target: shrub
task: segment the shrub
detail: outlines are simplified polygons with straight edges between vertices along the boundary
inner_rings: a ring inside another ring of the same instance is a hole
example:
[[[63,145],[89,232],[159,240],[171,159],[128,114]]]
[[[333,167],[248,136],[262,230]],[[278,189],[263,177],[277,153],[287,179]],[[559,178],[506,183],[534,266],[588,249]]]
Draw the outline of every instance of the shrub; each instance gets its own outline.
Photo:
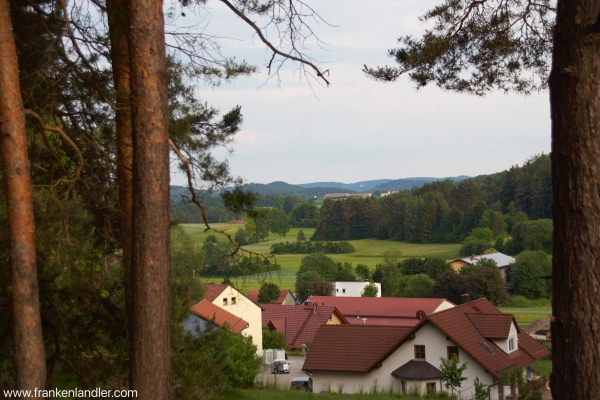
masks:
[[[523,296],[519,295],[515,295],[510,297],[509,297],[507,301],[507,307],[511,307],[524,308],[529,306],[529,302],[527,298]]]

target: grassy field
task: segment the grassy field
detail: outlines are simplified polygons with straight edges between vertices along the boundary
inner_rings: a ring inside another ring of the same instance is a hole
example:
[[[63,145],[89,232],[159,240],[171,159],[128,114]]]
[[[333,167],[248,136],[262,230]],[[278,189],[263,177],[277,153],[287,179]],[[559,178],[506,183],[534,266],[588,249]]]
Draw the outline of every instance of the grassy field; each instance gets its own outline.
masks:
[[[355,266],[359,264],[364,264],[374,269],[376,265],[383,262],[383,253],[389,250],[396,250],[401,252],[401,258],[434,256],[452,260],[459,257],[460,244],[418,244],[385,240],[364,239],[349,241],[355,248],[357,252],[349,254],[328,255],[337,262],[350,262]],[[306,255],[297,254],[277,255],[276,262],[282,267],[278,274],[271,274],[271,276],[251,276],[244,279],[238,279],[237,285],[244,290],[256,289],[260,287],[261,282],[265,280],[274,282],[283,289],[293,289],[295,281],[295,273],[299,268],[301,259]],[[282,238],[271,234],[267,241],[244,247],[251,251],[265,255],[270,254],[270,248],[275,243],[295,240],[300,228],[292,228],[286,237]],[[198,243],[202,243],[211,232],[206,232],[204,224],[182,224],[184,228]],[[222,224],[212,224],[214,228],[222,230],[234,236],[236,232],[242,225]],[[314,233],[314,228],[302,228],[308,238]],[[226,236],[216,234],[217,240],[222,243],[227,241]],[[221,279],[216,278],[207,280],[217,282]]]
[[[552,313],[552,309],[549,307],[535,307],[519,308],[499,307],[500,310],[505,313],[514,314],[516,319],[520,326],[526,325],[540,318],[550,317]]]

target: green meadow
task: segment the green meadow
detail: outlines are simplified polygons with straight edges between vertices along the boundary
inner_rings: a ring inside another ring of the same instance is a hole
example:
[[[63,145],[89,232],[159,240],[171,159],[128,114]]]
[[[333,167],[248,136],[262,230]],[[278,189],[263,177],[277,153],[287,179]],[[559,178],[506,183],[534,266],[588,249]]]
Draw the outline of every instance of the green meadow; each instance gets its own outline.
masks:
[[[419,244],[386,240],[365,239],[349,241],[355,248],[357,252],[349,254],[328,255],[338,262],[350,262],[355,266],[359,264],[364,264],[374,269],[376,265],[383,262],[383,254],[389,250],[396,250],[401,252],[401,258],[434,256],[443,258],[447,260],[452,260],[459,257],[460,244]],[[283,289],[294,289],[295,273],[299,268],[301,259],[306,255],[296,254],[287,255],[277,255],[276,260],[277,264],[281,266],[281,270],[276,273],[237,279],[236,285],[243,290],[257,289],[264,280],[272,281]],[[276,235],[270,235],[267,241],[243,247],[247,250],[266,255],[270,254],[270,248],[275,243],[290,241],[295,241],[299,230],[302,229],[308,238],[313,235],[315,228],[292,228],[285,237],[281,238]],[[184,228],[200,245],[210,233],[203,224],[181,224]],[[232,235],[243,225],[233,225],[222,223],[220,224],[213,224],[210,226]],[[227,238],[223,235],[215,234],[219,242],[226,242]],[[206,280],[209,281],[220,281],[220,278]]]

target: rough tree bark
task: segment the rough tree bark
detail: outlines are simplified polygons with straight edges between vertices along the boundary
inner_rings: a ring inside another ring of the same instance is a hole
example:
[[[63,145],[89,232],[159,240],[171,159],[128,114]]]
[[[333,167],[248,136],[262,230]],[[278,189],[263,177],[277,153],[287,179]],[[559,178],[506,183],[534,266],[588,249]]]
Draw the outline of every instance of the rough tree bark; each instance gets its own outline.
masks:
[[[552,394],[554,399],[568,400],[596,399],[600,392],[600,148],[600,0],[558,0],[554,42],[553,63],[550,81],[552,128],[552,152],[554,248],[553,265],[553,309],[554,319],[552,323],[553,353]]]
[[[119,221],[119,239],[123,249],[123,261],[125,276],[126,298],[128,314],[131,315],[131,296],[130,292],[131,270],[131,242],[132,220],[132,173],[133,155],[130,101],[130,76],[128,38],[128,9],[126,0],[107,0],[106,4],[111,45],[111,59],[118,111],[116,111],[117,159],[117,176],[119,187],[119,205],[121,213]]]
[[[132,307],[131,324],[132,330],[131,355],[131,388],[137,390],[137,398],[162,400],[170,398],[170,291],[169,204],[169,156],[167,72],[163,12],[163,2],[151,0],[129,0],[129,42],[133,152],[132,263],[131,267]]]
[[[18,64],[8,0],[0,0],[0,127],[3,167],[7,205],[12,293],[16,376],[17,389],[41,389],[45,388],[46,364],[42,333],[36,265],[35,228],[33,207],[32,190],[25,124],[25,118],[20,89]]]

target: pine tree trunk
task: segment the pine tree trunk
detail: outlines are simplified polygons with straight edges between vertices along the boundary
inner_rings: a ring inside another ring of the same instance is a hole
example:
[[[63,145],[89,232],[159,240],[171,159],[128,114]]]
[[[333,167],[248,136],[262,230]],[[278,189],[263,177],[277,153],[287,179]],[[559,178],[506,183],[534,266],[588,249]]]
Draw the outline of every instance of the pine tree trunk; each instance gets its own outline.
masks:
[[[130,104],[130,75],[128,37],[128,9],[126,0],[107,0],[106,4],[111,45],[111,59],[118,110],[116,112],[117,156],[117,176],[119,187],[119,206],[121,213],[119,221],[120,242],[123,248],[123,261],[125,276],[127,309],[130,316],[131,313],[131,296],[130,292],[131,270],[131,242],[132,220],[132,169],[133,161],[132,128]]]
[[[552,328],[553,350],[552,394],[554,399],[569,400],[597,399],[600,393],[600,162],[600,35],[598,19],[600,12],[600,0],[558,0],[552,71],[550,79],[552,124],[553,234],[553,319]]]
[[[8,0],[0,0],[0,116],[2,157],[7,205],[11,276],[13,321],[14,325],[16,378],[17,389],[41,389],[45,388],[46,364],[42,334],[36,264],[35,229],[31,181],[24,113],[20,89],[18,64]]]
[[[129,41],[133,151],[132,263],[131,270],[132,296],[131,388],[137,390],[137,398],[162,400],[170,398],[170,303],[169,192],[168,104],[166,57],[162,1],[142,0],[129,0],[129,18],[130,22]]]

